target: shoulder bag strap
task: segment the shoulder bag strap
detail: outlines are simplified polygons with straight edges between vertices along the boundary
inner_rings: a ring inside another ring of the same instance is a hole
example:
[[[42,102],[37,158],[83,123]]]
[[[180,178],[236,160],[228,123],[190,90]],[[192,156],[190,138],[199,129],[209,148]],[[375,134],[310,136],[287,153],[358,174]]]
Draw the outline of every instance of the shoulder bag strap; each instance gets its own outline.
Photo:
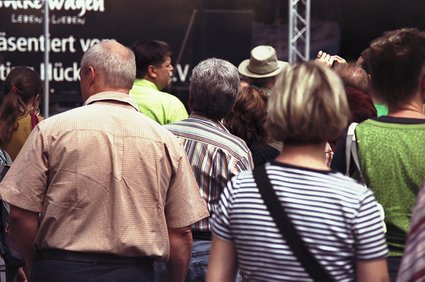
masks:
[[[266,172],[265,165],[261,165],[256,167],[253,171],[255,181],[264,202],[281,234],[288,243],[292,251],[305,270],[314,281],[333,281],[329,274],[319,262],[315,258],[304,244],[292,223],[278,199],[274,191]]]
[[[345,155],[346,161],[346,171],[345,175],[350,176],[349,170],[350,172],[351,156],[353,159],[353,161],[355,165],[355,168],[358,172],[360,177],[360,181],[364,184],[366,183],[361,170],[358,156],[357,145],[356,139],[355,130],[358,124],[354,122],[350,124],[350,125],[347,132],[346,145]]]

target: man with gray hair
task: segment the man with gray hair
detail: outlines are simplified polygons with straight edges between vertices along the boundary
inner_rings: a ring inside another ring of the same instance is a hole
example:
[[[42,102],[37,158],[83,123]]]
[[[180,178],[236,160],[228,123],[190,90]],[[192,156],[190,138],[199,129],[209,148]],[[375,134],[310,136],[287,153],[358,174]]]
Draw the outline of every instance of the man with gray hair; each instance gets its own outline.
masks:
[[[175,136],[154,121],[139,113],[137,105],[128,95],[136,74],[135,58],[132,51],[115,41],[104,41],[88,49],[81,60],[80,83],[84,106],[52,117],[40,123],[32,132],[11,169],[0,184],[1,199],[11,204],[10,219],[10,230],[20,247],[31,275],[31,281],[153,281],[153,261],[158,258],[168,259],[168,275],[175,281],[183,281],[189,262],[192,244],[190,225],[208,216],[207,208],[199,195],[198,188],[186,155]]]
[[[205,201],[211,214],[217,209],[219,197],[227,182],[233,176],[244,170],[253,169],[253,162],[251,153],[243,140],[229,133],[220,120],[230,111],[236,100],[240,81],[237,68],[229,62],[221,59],[211,58],[201,62],[193,69],[189,91],[189,105],[191,113],[188,119],[165,126],[180,139],[187,153],[200,189],[201,195]],[[208,257],[211,246],[211,238],[209,217],[192,225],[192,235],[194,239],[191,264],[189,270],[187,281],[204,281],[208,263]]]

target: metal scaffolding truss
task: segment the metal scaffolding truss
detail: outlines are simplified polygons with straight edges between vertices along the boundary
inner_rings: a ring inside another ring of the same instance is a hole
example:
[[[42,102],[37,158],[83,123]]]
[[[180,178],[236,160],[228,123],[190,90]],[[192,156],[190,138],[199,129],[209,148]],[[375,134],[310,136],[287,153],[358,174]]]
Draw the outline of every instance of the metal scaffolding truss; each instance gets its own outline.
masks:
[[[288,58],[290,63],[301,61],[308,61],[310,57],[310,14],[311,0],[289,0],[289,37],[288,50],[289,54]]]

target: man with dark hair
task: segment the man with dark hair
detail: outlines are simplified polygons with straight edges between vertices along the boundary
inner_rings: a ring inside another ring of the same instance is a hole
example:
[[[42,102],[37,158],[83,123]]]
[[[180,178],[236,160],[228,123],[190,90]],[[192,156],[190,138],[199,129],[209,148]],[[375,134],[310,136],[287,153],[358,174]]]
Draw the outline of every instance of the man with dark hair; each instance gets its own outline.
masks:
[[[136,74],[134,52],[115,41],[104,41],[93,46],[86,51],[81,61],[80,84],[84,106],[57,115],[41,122],[33,130],[18,157],[0,185],[1,198],[10,204],[10,230],[23,254],[33,282],[96,281],[152,281],[154,277],[153,262],[159,258],[168,259],[168,276],[176,281],[183,281],[188,267],[192,244],[190,225],[208,216],[205,204],[199,195],[198,188],[186,155],[175,137],[166,129],[138,112],[136,103],[127,96]]]
[[[200,189],[201,195],[206,202],[211,214],[217,209],[219,197],[227,182],[233,176],[244,170],[253,169],[253,162],[251,153],[243,140],[229,133],[220,120],[229,112],[236,101],[240,79],[237,68],[229,62],[221,59],[212,58],[200,62],[193,70],[189,91],[189,106],[192,112],[190,118],[165,126],[181,140],[187,153]],[[192,233],[194,241],[192,259],[187,279],[189,281],[204,281],[208,263],[208,257],[211,245],[210,223],[208,217],[192,225]]]
[[[174,68],[171,63],[171,50],[169,45],[165,42],[156,40],[152,41],[139,41],[132,45],[132,49],[135,54],[136,60],[136,79],[130,92],[130,96],[137,100],[139,111],[163,125],[184,119],[188,116],[185,106],[177,97],[162,91],[170,86],[172,72]]]

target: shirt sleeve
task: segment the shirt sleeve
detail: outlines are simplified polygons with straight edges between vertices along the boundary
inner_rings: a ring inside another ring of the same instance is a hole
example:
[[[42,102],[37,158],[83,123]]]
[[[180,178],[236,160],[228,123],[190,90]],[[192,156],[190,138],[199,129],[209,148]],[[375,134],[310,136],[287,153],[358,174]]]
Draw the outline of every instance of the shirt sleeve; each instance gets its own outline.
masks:
[[[5,177],[0,184],[0,193],[3,200],[17,207],[34,212],[41,212],[47,185],[47,158],[44,151],[45,145],[42,133],[37,125],[31,132],[23,147]]]
[[[232,236],[230,228],[231,224],[230,223],[230,212],[232,209],[233,199],[232,190],[233,192],[236,185],[236,177],[233,177],[228,183],[220,197],[219,201],[219,205],[215,213],[213,214],[211,224],[211,232],[219,237],[224,240],[230,241],[232,240]]]
[[[383,217],[378,205],[379,205],[371,191],[368,190],[365,196],[361,202],[357,216],[354,220],[354,232],[356,243],[356,256],[357,260],[366,260],[381,259],[386,257],[388,253],[385,235]]]
[[[205,202],[200,195],[199,187],[194,176],[193,171],[186,154],[183,148],[178,143],[178,146],[180,157],[176,163],[175,173],[168,190],[166,198],[165,211],[167,226],[170,228],[179,228],[189,226],[194,223],[199,221],[204,218],[208,217],[209,213]]]

